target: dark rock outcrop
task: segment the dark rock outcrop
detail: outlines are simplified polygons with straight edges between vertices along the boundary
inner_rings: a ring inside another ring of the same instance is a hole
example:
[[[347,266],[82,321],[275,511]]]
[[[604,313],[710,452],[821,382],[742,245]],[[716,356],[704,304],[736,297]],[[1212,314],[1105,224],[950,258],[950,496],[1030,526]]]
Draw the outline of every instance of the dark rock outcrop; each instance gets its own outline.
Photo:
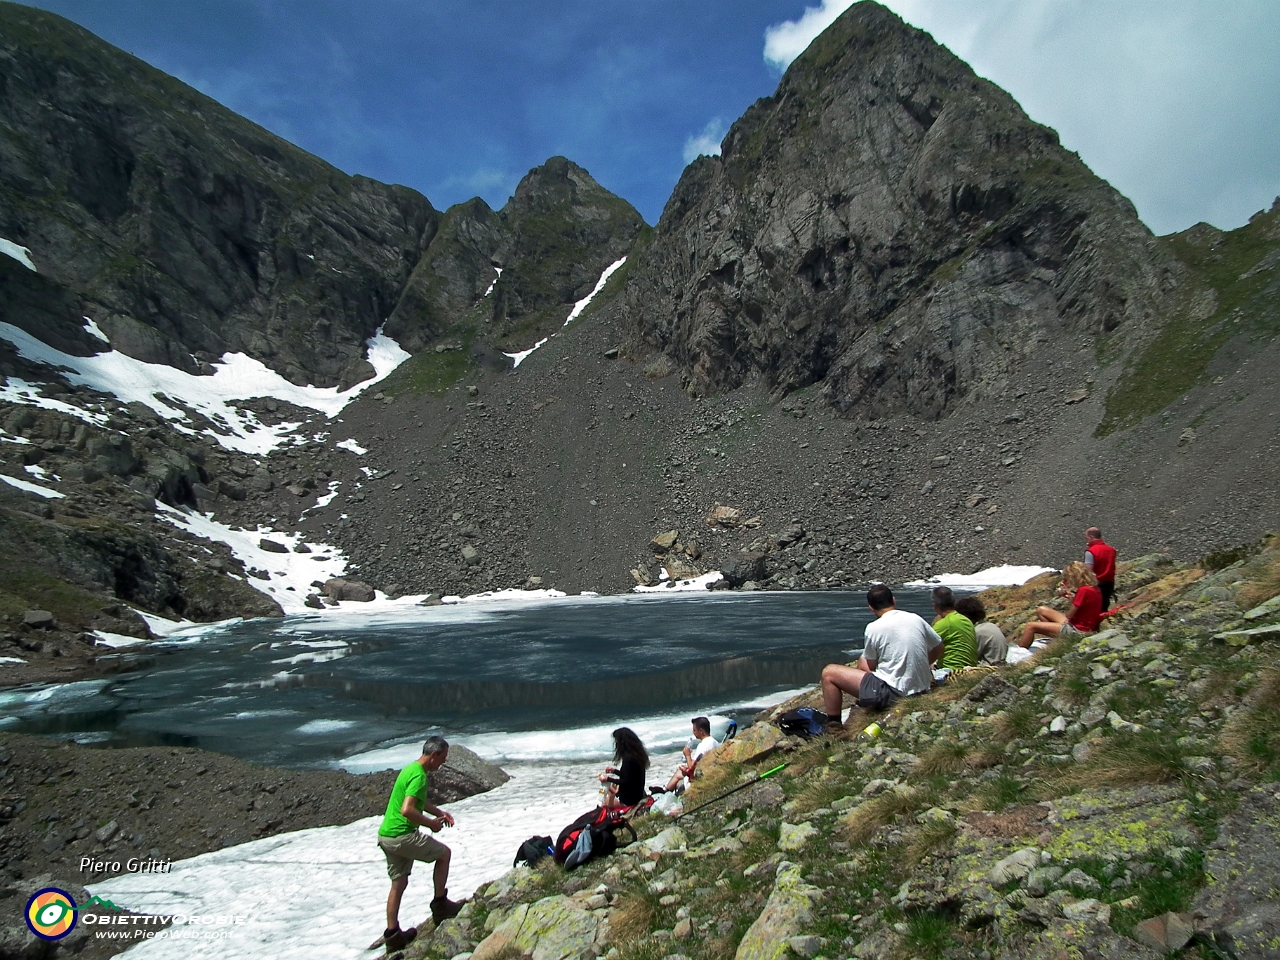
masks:
[[[359,381],[372,372],[363,358],[363,343],[396,307],[408,276],[434,234],[439,214],[414,190],[349,176],[59,17],[13,3],[0,6],[0,51],[5,63],[5,81],[0,90],[0,235],[29,247],[42,280],[24,278],[19,293],[34,284],[57,285],[64,293],[44,303],[27,296],[7,298],[6,319],[26,329],[52,326],[41,313],[56,312],[59,336],[94,345],[73,332],[84,314],[95,318],[119,351],[197,373],[199,359],[214,359],[227,350],[245,351],[295,381],[326,385]]]
[[[515,347],[527,346],[524,341],[562,325],[569,306],[590,292],[605,267],[626,255],[645,226],[638,212],[628,203],[601,187],[587,171],[563,157],[554,157],[525,175],[509,202],[497,213],[479,198],[451,207],[443,216],[437,236],[417,266],[401,300],[388,323],[386,332],[414,352],[462,324],[464,335],[473,334],[481,322],[490,338],[516,337]]]
[[[773,96],[758,101],[728,130],[721,157],[702,157],[687,168],[664,211],[651,244],[636,258],[626,293],[626,318],[640,337],[678,361],[687,390],[700,395],[733,389],[757,372],[779,395],[820,382],[824,397],[841,412],[873,418],[905,413],[936,420],[967,393],[998,380],[1014,362],[1052,340],[1093,336],[1148,319],[1174,267],[1128,202],[1059,143],[1055,132],[1028,119],[1014,100],[931,39],[874,2],[853,5],[793,63]]]

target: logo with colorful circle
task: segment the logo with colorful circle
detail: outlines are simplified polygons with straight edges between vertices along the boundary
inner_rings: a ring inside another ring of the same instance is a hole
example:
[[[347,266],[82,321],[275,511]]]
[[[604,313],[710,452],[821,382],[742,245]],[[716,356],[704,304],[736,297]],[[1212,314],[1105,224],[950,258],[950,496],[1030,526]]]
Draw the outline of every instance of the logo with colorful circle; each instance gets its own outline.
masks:
[[[77,908],[71,896],[61,889],[49,887],[37,891],[28,901],[25,917],[28,927],[36,936],[46,940],[55,941],[66,937],[74,928],[77,918]]]

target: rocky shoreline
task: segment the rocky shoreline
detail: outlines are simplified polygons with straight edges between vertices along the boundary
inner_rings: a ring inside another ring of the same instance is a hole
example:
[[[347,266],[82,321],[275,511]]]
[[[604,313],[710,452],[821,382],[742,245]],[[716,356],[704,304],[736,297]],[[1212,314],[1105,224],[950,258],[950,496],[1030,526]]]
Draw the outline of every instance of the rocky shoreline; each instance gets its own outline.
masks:
[[[131,871],[164,872],[164,864],[252,840],[314,827],[340,825],[382,813],[398,770],[358,775],[335,770],[288,770],[261,766],[199,749],[162,747],[94,749],[40,737],[1,733],[0,748],[0,958],[30,960],[55,955],[52,946],[29,935],[21,915],[32,892],[50,885],[69,891],[79,904],[89,900],[83,886]],[[432,799],[443,804],[489,790],[507,781],[505,772],[455,744],[445,765],[431,777]],[[57,950],[92,959],[110,955],[124,948],[111,941],[93,939],[80,926]]]
[[[485,886],[457,918],[424,930],[403,958],[602,957],[615,960],[781,960],[785,957],[890,960],[1208,957],[1275,958],[1280,916],[1272,885],[1280,869],[1280,673],[1272,656],[1280,633],[1280,538],[1272,536],[1258,548],[1182,565],[1157,555],[1121,567],[1123,610],[1094,636],[1057,642],[1024,664],[970,671],[879,716],[879,737],[858,735],[873,718],[854,709],[843,736],[804,741],[784,736],[766,717],[702,762],[706,773],[685,800],[688,808],[785,761],[782,773],[674,824],[659,814],[636,818],[641,842],[570,873],[553,864],[518,868]],[[1027,620],[1055,585],[1047,576],[1018,588],[997,588],[984,594],[985,605],[1007,633]]]

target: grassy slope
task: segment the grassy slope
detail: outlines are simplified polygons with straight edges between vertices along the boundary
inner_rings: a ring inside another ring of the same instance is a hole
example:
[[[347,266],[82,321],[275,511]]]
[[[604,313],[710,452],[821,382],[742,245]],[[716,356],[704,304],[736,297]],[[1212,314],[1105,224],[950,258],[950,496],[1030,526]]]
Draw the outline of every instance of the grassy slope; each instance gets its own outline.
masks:
[[[1271,339],[1280,333],[1280,204],[1255,216],[1247,226],[1225,233],[1203,224],[1161,239],[1188,269],[1190,277],[1178,308],[1154,340],[1133,359],[1107,398],[1106,413],[1096,432],[1099,437],[1130,426],[1169,405],[1198,383],[1216,354],[1230,341],[1239,336],[1253,339]]]
[[[1280,538],[1273,537],[1219,571],[1223,556],[1186,568],[1152,557],[1124,569],[1128,611],[1116,625],[1132,643],[1112,648],[1106,638],[1060,641],[1026,665],[979,671],[896,707],[884,718],[881,739],[851,743],[821,738],[750,764],[713,764],[685,801],[688,807],[784,759],[788,768],[775,779],[786,796],[781,809],[722,804],[681,822],[692,856],[608,857],[570,875],[550,863],[522,880],[514,897],[507,882],[482,890],[462,918],[481,940],[514,902],[607,885],[612,903],[609,928],[620,960],[653,960],[678,952],[696,960],[729,959],[771,895],[773,864],[783,858],[799,865],[806,881],[822,890],[820,904],[801,932],[824,937],[821,955],[937,958],[988,955],[1039,944],[1056,934],[1017,916],[1023,902],[1045,903],[1016,880],[994,891],[1006,906],[993,924],[964,924],[959,913],[972,894],[943,890],[967,875],[983,879],[993,862],[1026,845],[1048,850],[1060,871],[1080,869],[1087,877],[1065,899],[1093,897],[1111,906],[1110,930],[1127,937],[1142,919],[1170,910],[1186,910],[1209,878],[1204,867],[1221,819],[1235,807],[1241,786],[1280,777],[1280,735],[1271,721],[1280,705],[1280,675],[1262,646],[1226,647],[1211,636],[1257,602],[1280,592]],[[1046,725],[1058,711],[1076,716],[1089,703],[1141,724],[1050,736]],[[1028,617],[1038,596],[1033,586],[988,592],[987,604],[1008,630]],[[818,832],[802,849],[782,854],[777,847],[783,823],[806,823]],[[426,935],[408,951],[411,957],[447,956],[455,945]],[[1005,698],[971,700],[965,695],[992,676]],[[1080,821],[1070,811],[1098,802],[1113,805],[1105,818]],[[1064,763],[1060,757],[1082,736],[1093,744],[1087,760]],[[644,817],[637,824],[643,838],[671,825],[664,817]],[[900,784],[867,800],[864,788],[878,777]],[[1102,664],[1126,681],[1108,685],[1089,676]],[[1146,795],[1148,806],[1127,814],[1120,798]],[[1044,800],[1068,812],[1059,823],[1046,822]],[[673,939],[683,917],[691,916],[695,928],[687,940]],[[1280,611],[1249,624],[1280,620]]]

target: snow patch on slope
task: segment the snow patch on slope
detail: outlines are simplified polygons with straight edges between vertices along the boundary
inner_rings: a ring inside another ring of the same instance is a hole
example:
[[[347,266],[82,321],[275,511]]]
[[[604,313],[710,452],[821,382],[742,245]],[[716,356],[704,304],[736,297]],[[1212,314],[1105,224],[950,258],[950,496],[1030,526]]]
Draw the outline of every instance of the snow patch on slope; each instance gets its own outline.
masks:
[[[1038,566],[1021,566],[1004,565],[986,569],[970,575],[952,574],[943,574],[925,579],[908,582],[903,586],[916,587],[929,587],[942,585],[954,588],[979,589],[996,586],[1008,586],[1021,585],[1044,572],[1052,572],[1053,568]]]
[[[257,398],[274,398],[333,417],[366,389],[382,380],[411,356],[380,330],[366,342],[366,356],[377,375],[346,390],[294,385],[259,361],[240,353],[225,353],[212,376],[195,376],[162,364],[145,363],[113,350],[88,357],[76,357],[60,352],[10,324],[0,322],[0,337],[14,344],[22,358],[71,371],[64,374],[68,382],[115,395],[122,403],[141,402],[182,432],[192,434],[188,410],[201,413],[219,428],[202,431],[225,448],[262,456],[284,443],[300,423],[263,424],[252,412],[235,407],[233,402]],[[12,378],[0,391],[0,399],[58,410],[101,425],[107,418],[38,394],[32,385]]]
[[[573,320],[580,316],[604,287],[613,273],[625,264],[627,258],[623,257],[606,268],[602,273],[595,286],[587,296],[575,303],[573,308],[564,322],[563,326],[567,326]],[[541,339],[530,349],[514,353],[503,353],[513,360],[513,369],[518,368],[526,358],[557,334]]]
[[[200,538],[226,544],[247,569],[267,573],[266,579],[250,576],[246,583],[275,600],[286,614],[306,613],[305,597],[316,590],[312,583],[342,576],[348,561],[340,549],[326,544],[309,543],[310,553],[293,552],[303,540],[303,535],[277,531],[262,524],[255,530],[237,530],[213,520],[211,516],[176,509],[156,500],[158,517]],[[260,545],[265,538],[288,548],[288,554],[264,550]]]
[[[27,492],[36,494],[47,499],[63,499],[66,495],[58,491],[0,473],[0,480],[16,488]]]
[[[8,256],[16,260],[34,272],[38,272],[30,256],[31,252],[29,248],[22,246],[4,238],[0,237],[0,253]]]

